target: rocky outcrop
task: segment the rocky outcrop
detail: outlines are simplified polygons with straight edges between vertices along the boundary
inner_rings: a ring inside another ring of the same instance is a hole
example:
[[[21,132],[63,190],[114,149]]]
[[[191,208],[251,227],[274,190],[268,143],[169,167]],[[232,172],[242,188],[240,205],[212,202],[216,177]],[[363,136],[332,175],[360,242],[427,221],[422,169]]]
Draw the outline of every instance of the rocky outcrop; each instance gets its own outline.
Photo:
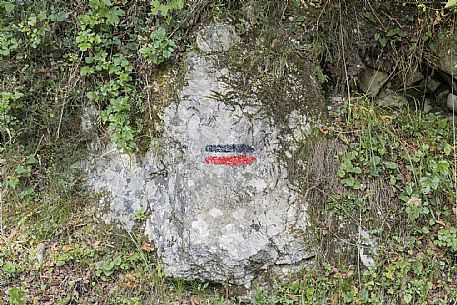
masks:
[[[202,30],[197,39],[198,50],[186,53],[184,86],[177,89],[175,96],[161,112],[163,125],[161,137],[153,140],[150,148],[144,157],[125,155],[109,148],[88,167],[88,185],[93,189],[104,193],[101,203],[104,220],[109,221],[116,220],[128,229],[132,229],[134,214],[144,210],[146,217],[145,233],[155,245],[158,257],[162,262],[168,274],[185,279],[200,279],[249,286],[252,280],[263,271],[285,272],[299,268],[314,255],[309,236],[308,204],[297,189],[297,180],[288,167],[288,160],[296,157],[297,143],[304,143],[310,132],[310,120],[304,106],[289,110],[279,121],[276,114],[268,111],[279,111],[254,94],[231,95],[233,88],[223,80],[241,78],[220,60],[222,54],[239,41],[232,27],[227,25],[212,25]],[[311,74],[300,74],[299,69],[287,79],[298,79],[302,82],[293,87],[294,96],[301,96],[302,103],[316,109],[316,105],[323,105],[323,99]],[[303,160],[295,160],[294,172],[306,170]],[[304,63],[310,72],[314,70],[312,63]],[[289,98],[279,94],[277,103]],[[225,100],[226,94],[233,97]]]

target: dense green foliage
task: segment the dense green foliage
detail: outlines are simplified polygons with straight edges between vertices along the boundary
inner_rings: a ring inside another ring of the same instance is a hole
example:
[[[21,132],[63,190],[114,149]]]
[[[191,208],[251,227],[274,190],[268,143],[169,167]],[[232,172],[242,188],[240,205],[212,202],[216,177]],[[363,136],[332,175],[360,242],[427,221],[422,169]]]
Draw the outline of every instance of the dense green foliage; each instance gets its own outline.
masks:
[[[141,130],[143,106],[141,101],[144,85],[140,68],[146,61],[154,65],[161,64],[173,55],[182,31],[187,25],[188,9],[182,0],[174,0],[165,2],[153,1],[144,3],[103,0],[92,0],[79,3],[59,1],[27,1],[21,2],[1,1],[0,35],[2,63],[0,69],[5,76],[2,80],[0,116],[2,143],[14,141],[22,135],[35,137],[46,129],[50,136],[59,137],[62,126],[68,122],[73,110],[79,111],[88,104],[96,106],[100,113],[100,120],[107,129],[114,142],[129,154],[136,149],[135,138]]]

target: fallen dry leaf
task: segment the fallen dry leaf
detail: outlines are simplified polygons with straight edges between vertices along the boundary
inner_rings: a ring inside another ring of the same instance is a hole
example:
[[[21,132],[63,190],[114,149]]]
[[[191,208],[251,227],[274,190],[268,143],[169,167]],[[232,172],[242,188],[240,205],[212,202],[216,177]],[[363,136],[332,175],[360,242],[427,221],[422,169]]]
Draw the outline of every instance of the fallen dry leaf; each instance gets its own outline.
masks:
[[[151,252],[155,251],[155,247],[152,244],[148,243],[143,243],[142,248],[141,246],[141,250],[145,251],[146,252]]]
[[[439,224],[444,227],[446,226],[445,222],[441,220],[437,220],[436,223]]]
[[[275,46],[279,43],[278,39],[273,39],[271,44],[271,48],[275,48]]]
[[[414,196],[412,197],[407,201],[407,205],[412,206],[418,207],[421,206],[421,202],[422,203],[420,198]]]
[[[338,134],[338,137],[344,144],[348,145],[350,141],[349,141],[348,137],[343,134],[339,133],[341,134]]]
[[[200,303],[193,297],[191,297],[191,305],[200,305]]]
[[[383,121],[392,121],[392,116],[389,116],[383,115],[379,117],[381,118],[380,119]]]
[[[329,130],[327,127],[321,127],[320,129],[321,133],[325,135],[328,134]]]

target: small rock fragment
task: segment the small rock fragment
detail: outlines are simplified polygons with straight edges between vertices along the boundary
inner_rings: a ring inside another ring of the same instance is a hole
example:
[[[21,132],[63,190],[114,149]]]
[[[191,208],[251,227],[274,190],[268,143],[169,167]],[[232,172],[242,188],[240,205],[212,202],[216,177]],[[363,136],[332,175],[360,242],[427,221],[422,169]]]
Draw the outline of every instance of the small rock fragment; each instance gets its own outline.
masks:
[[[38,265],[41,265],[43,261],[45,248],[45,244],[43,243],[39,243],[36,249],[36,259],[38,263]]]
[[[372,255],[376,255],[376,243],[375,239],[370,236],[369,233],[360,227],[358,229],[359,236],[358,237],[358,251],[362,264],[366,267],[370,267],[374,266],[375,262],[375,261]],[[368,251],[371,255],[366,254]]]
[[[368,95],[372,97],[377,96],[381,89],[384,85],[389,77],[387,73],[369,68],[368,68],[362,72],[360,77],[359,84],[360,89],[364,91]]]
[[[457,95],[455,95],[451,93],[450,92],[447,98],[447,107],[452,111],[457,111]]]
[[[436,98],[436,104],[440,106],[443,106],[447,104],[447,96],[448,96],[450,92],[449,90],[446,90],[439,93]]]
[[[385,91],[381,92],[378,99],[376,99],[375,104],[382,106],[399,108],[404,107],[408,105],[408,100],[407,102],[406,98],[401,95],[390,89],[386,89]]]
[[[423,108],[423,112],[426,113],[428,113],[432,111],[431,101],[427,99],[424,102]]]
[[[419,87],[424,88],[427,93],[434,93],[442,83],[435,79],[430,76],[427,77],[427,78],[422,81],[419,85]]]
[[[424,79],[424,77],[423,73],[416,68],[416,69],[408,71],[407,75],[405,76],[404,85],[407,87],[409,87],[418,82]]]

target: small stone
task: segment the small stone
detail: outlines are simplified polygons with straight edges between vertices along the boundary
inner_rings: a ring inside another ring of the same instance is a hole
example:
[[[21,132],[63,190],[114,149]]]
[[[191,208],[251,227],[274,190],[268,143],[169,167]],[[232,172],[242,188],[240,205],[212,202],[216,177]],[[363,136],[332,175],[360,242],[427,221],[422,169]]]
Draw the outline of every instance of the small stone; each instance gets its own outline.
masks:
[[[447,98],[447,107],[452,111],[453,111],[457,112],[457,95],[455,95],[451,93],[450,92]]]
[[[435,79],[430,76],[427,77],[427,78],[422,81],[419,85],[419,87],[424,88],[425,88],[426,92],[429,93],[434,93],[442,83]]]
[[[423,108],[423,112],[426,113],[428,113],[432,111],[431,101],[427,99],[424,102]]]
[[[368,68],[362,72],[359,81],[359,85],[360,89],[364,91],[368,95],[372,97],[377,96],[381,89],[385,84],[389,77],[387,73],[373,69]]]
[[[234,44],[238,43],[240,40],[239,36],[237,35],[233,26],[226,24],[215,24],[207,27],[203,30],[199,32],[196,40],[197,46],[199,50],[205,53],[226,51]]]
[[[375,104],[382,106],[398,108],[404,107],[408,105],[408,102],[406,98],[401,95],[398,94],[394,91],[390,89],[386,89],[385,91],[381,92],[378,99],[375,100]]]
[[[341,96],[332,96],[330,99],[332,103],[340,103],[345,101],[345,98]]]
[[[411,86],[416,83],[424,79],[424,76],[422,72],[416,69],[408,71],[407,76],[406,74],[404,85],[407,87]]]
[[[44,254],[46,246],[44,243],[39,243],[36,249],[36,258],[38,265],[41,265],[43,262]]]
[[[375,239],[366,231],[363,228],[359,227],[358,230],[358,249],[360,260],[365,267],[371,267],[375,265],[375,261],[373,257],[376,253],[376,246],[377,244]],[[368,252],[369,254],[365,253]]]
[[[450,93],[449,89],[441,92],[437,95],[436,101],[436,104],[440,106],[443,106],[447,104],[447,97]]]

